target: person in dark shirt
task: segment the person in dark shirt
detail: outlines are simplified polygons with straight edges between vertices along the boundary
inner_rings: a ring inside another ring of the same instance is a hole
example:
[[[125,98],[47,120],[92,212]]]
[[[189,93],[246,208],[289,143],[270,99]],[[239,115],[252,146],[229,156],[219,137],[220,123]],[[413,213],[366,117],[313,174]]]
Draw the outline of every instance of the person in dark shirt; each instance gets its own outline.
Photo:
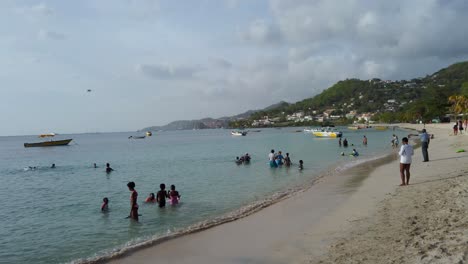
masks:
[[[163,183],[161,184],[160,185],[160,191],[158,191],[156,196],[156,200],[160,208],[161,208],[165,207],[166,203],[166,198],[168,198],[168,195],[166,190],[165,189],[166,187],[164,183]]]

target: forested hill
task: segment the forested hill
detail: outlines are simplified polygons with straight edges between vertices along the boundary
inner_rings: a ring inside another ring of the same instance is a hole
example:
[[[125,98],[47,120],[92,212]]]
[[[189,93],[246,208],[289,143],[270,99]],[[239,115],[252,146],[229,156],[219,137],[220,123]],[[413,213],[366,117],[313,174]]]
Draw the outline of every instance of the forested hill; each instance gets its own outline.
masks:
[[[281,120],[274,125],[308,125],[315,122],[286,122],[286,116],[298,112],[302,112],[306,115],[317,116],[328,110],[332,115],[341,117],[333,122],[349,123],[353,121],[346,118],[346,114],[352,112],[357,114],[370,113],[374,115],[373,120],[387,122],[406,122],[418,120],[427,121],[444,116],[449,110],[448,97],[455,94],[464,94],[468,96],[468,61],[454,64],[433,74],[409,80],[401,80],[397,81],[376,79],[365,80],[351,79],[340,81],[317,95],[292,104],[281,102],[261,110],[252,110],[235,116],[216,118],[207,118],[199,120],[189,120],[175,121],[163,126],[146,127],[140,130],[168,130],[241,127],[250,127],[253,121],[267,116],[271,119]]]
[[[376,79],[367,80],[351,79],[340,81],[316,96],[270,111],[259,112],[251,116],[251,120],[258,119],[262,116],[277,117],[302,111],[306,114],[321,113],[328,109],[333,110],[331,114],[343,116],[352,110],[358,113],[374,113],[378,116],[384,113],[391,113],[389,118],[399,120],[383,120],[387,121],[411,121],[419,118],[429,120],[443,115],[448,112],[448,97],[454,94],[463,93],[468,94],[468,62],[459,62],[430,75],[413,79],[396,81]]]
[[[234,120],[242,120],[247,119],[253,114],[260,112],[269,111],[273,109],[286,107],[289,103],[283,101],[276,104],[271,105],[263,109],[259,110],[250,110],[240,114],[234,116],[230,116],[217,118],[207,118],[196,120],[182,120],[174,121],[166,125],[162,126],[153,126],[140,129],[140,131],[146,131],[169,130],[183,130],[202,129],[225,128],[229,127],[229,123]]]

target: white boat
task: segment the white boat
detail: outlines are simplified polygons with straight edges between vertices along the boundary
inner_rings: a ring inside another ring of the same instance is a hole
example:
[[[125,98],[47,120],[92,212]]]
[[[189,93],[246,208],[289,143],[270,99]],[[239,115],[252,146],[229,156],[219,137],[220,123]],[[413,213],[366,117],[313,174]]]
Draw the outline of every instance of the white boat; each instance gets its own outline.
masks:
[[[314,136],[321,137],[329,137],[333,138],[340,137],[342,136],[342,132],[333,130],[332,128],[328,127],[327,128],[309,129],[304,129],[304,132],[308,132],[313,134]]]
[[[246,136],[247,134],[247,132],[243,131],[245,132],[237,131],[231,131],[231,135],[236,136]]]

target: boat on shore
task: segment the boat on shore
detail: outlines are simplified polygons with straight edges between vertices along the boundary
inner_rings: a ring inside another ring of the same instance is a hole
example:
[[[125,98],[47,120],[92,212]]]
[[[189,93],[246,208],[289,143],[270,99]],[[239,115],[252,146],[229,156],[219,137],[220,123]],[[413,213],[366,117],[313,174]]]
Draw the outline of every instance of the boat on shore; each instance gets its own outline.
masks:
[[[64,146],[69,144],[72,140],[73,139],[66,139],[64,140],[55,140],[33,143],[24,143],[24,147],[43,147],[60,146]]]
[[[231,135],[236,136],[246,136],[247,134],[247,132],[243,131],[231,131]]]

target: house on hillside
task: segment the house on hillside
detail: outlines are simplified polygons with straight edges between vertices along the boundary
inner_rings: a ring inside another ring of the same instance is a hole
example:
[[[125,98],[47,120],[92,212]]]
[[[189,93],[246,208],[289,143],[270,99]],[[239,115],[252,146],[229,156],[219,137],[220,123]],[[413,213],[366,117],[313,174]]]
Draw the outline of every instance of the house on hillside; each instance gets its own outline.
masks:
[[[351,111],[345,115],[346,117],[346,118],[350,119],[354,119],[357,113],[356,110],[353,110]]]

